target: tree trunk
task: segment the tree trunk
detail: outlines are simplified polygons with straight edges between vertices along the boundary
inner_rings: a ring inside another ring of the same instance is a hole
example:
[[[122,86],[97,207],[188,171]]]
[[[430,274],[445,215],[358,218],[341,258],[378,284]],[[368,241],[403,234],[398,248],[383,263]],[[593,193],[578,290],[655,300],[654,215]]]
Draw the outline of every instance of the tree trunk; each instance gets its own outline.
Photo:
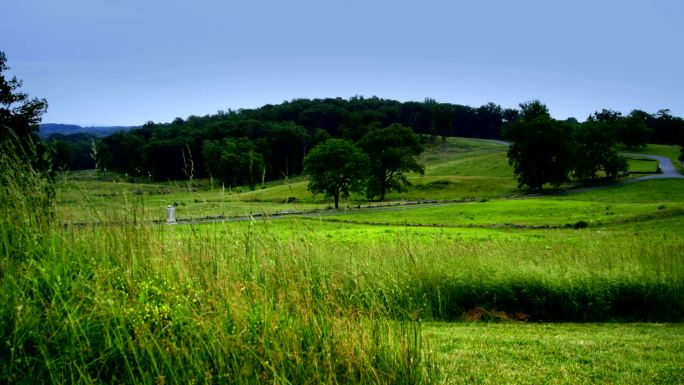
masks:
[[[339,193],[335,193],[337,194],[334,194],[334,199],[335,209],[338,210],[339,208]]]

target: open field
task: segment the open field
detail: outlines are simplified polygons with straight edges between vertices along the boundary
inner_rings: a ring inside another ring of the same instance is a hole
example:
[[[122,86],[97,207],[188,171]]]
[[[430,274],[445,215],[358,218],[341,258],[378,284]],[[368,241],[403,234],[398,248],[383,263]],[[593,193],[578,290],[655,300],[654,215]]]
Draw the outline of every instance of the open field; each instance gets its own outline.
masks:
[[[461,227],[476,226],[499,227],[503,226],[558,227],[572,227],[582,220],[589,225],[602,225],[612,223],[620,223],[637,220],[645,215],[657,218],[684,214],[684,204],[675,203],[665,207],[659,203],[615,203],[608,205],[599,202],[572,200],[538,199],[521,199],[519,200],[502,200],[460,203],[426,208],[406,208],[403,212],[399,210],[352,213],[332,216],[329,220],[365,222],[384,224],[407,224]]]
[[[21,168],[11,176],[0,201],[0,323],[1,355],[0,380],[29,383],[38,377],[48,382],[94,383],[98,382],[185,383],[189,377],[208,383],[561,383],[681,383],[684,379],[682,368],[684,303],[684,180],[655,180],[571,194],[522,197],[506,168],[504,147],[486,141],[452,139],[447,148],[433,147],[424,155],[427,175],[411,177],[415,186],[395,199],[415,197],[474,201],[427,206],[393,207],[271,219],[267,217],[237,222],[156,225],[147,220],[163,218],[165,205],[176,203],[179,216],[241,215],[328,207],[329,202],[306,192],[303,178],[273,184],[255,191],[227,191],[200,180],[194,184],[94,181],[87,175],[58,183],[54,217],[36,210],[43,180]],[[362,202],[353,197],[350,206]]]
[[[198,218],[210,216],[239,216],[253,214],[274,214],[284,211],[301,211],[330,208],[331,202],[320,195],[313,195],[306,190],[307,181],[301,177],[272,182],[252,191],[244,187],[234,189],[224,188],[208,180],[195,180],[191,182],[139,183],[128,182],[126,177],[110,174],[106,181],[93,172],[84,171],[65,174],[58,178],[57,191],[57,209],[62,217],[71,222],[101,221],[103,217],[122,217],[135,208],[144,219],[151,220],[164,219],[167,204],[175,205],[179,218]],[[391,192],[386,196],[390,200],[459,200],[477,201],[487,199],[521,196],[506,158],[506,146],[485,140],[458,138],[449,138],[446,145],[438,144],[428,146],[421,159],[425,166],[425,175],[409,175],[412,185],[405,192]],[[651,160],[634,158],[629,161],[631,170],[641,173],[656,172],[657,163]],[[649,145],[643,152],[653,150],[660,154],[676,155],[677,146]],[[357,194],[342,202],[342,206],[355,206],[368,203],[363,196]]]

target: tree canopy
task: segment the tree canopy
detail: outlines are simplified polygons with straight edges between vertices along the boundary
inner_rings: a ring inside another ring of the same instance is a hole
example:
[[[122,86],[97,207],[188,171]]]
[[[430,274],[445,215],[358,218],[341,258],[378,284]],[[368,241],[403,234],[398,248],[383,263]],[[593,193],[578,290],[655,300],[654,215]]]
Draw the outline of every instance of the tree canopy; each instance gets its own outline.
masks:
[[[569,124],[552,119],[546,106],[537,100],[521,104],[521,119],[509,125],[504,133],[504,138],[511,142],[508,153],[509,164],[513,166],[519,187],[525,187],[529,189],[541,191],[542,187],[547,183],[555,187],[567,182],[573,167],[573,149],[571,131]]]
[[[37,143],[38,139],[37,133],[42,115],[47,111],[47,103],[45,99],[29,98],[28,94],[19,91],[23,83],[14,76],[8,78],[5,72],[11,68],[7,64],[7,59],[4,52],[0,50],[0,142],[9,140],[22,147],[27,150],[26,145],[30,143]]]
[[[355,97],[348,99],[337,98],[319,99],[299,99],[253,109],[220,111],[212,115],[178,118],[169,123],[147,123],[141,127],[114,134],[98,142],[99,165],[108,169],[140,176],[150,175],[157,180],[186,178],[184,159],[191,155],[196,177],[212,176],[229,184],[245,182],[244,178],[224,178],[227,174],[218,170],[223,152],[204,149],[226,139],[250,142],[255,155],[264,159],[259,177],[266,181],[299,174],[303,171],[303,159],[311,148],[329,138],[341,138],[357,142],[370,131],[395,124],[407,127],[422,141],[434,141],[436,137],[459,136],[487,138],[499,138],[504,126],[517,112],[490,103],[480,108],[437,102],[429,98],[422,102],[402,102],[374,97]],[[67,151],[73,147],[55,143],[55,148]],[[89,139],[82,147],[91,145]],[[62,159],[72,158],[68,153]]]
[[[608,178],[616,178],[619,172],[627,170],[627,164],[625,159],[619,156],[617,148],[617,138],[599,122],[591,121],[586,122],[586,123],[573,127],[573,138],[575,155],[574,158],[574,174],[577,178],[584,179],[595,179],[599,171],[603,171]]]
[[[504,133],[504,137],[511,142],[508,154],[509,163],[514,166],[514,171],[520,187],[539,191],[547,184],[556,187],[569,181],[571,173],[577,178],[585,180],[593,180],[602,174],[611,179],[617,178],[621,171],[627,171],[627,161],[618,154],[618,142],[622,141],[625,146],[624,132],[632,119],[640,119],[637,114],[630,114],[629,118],[624,118],[621,113],[605,109],[596,112],[590,116],[586,122],[580,123],[573,119],[559,121],[552,119],[547,106],[536,100],[521,104],[520,119],[509,125]]]
[[[359,192],[363,191],[368,174],[369,162],[368,156],[363,153],[357,146],[347,140],[339,139],[330,139],[313,148],[304,159],[304,171],[309,177],[308,189],[314,193],[321,193],[333,197],[335,209],[339,209],[339,197],[349,197],[350,192]]]
[[[385,128],[371,130],[361,138],[359,144],[370,159],[371,171],[367,192],[369,197],[378,197],[382,201],[385,197],[386,192],[393,190],[401,192],[408,183],[406,172],[415,172],[423,174],[425,168],[418,163],[415,157],[423,152],[423,148],[418,137],[410,128],[397,124],[393,124]]]
[[[591,179],[601,176],[615,177],[624,166],[624,160],[617,155],[617,143],[630,147],[641,146],[647,142],[679,144],[684,122],[664,108],[653,115],[637,109],[627,115],[606,109],[595,112],[582,124],[572,117],[562,121],[554,120],[545,105],[538,101],[523,103],[517,109],[505,108],[493,103],[475,107],[439,102],[433,99],[404,102],[374,97],[359,98],[296,99],[254,109],[220,111],[212,115],[177,118],[169,123],[148,122],[143,126],[102,138],[64,136],[53,139],[51,145],[60,167],[72,169],[90,167],[95,163],[100,167],[157,180],[211,177],[229,186],[244,184],[254,187],[258,183],[301,174],[304,167],[303,160],[312,148],[330,138],[342,138],[358,144],[369,155],[373,177],[368,180],[367,196],[383,199],[389,190],[401,190],[407,184],[406,173],[423,171],[414,158],[423,144],[451,136],[498,139],[505,136],[514,143],[509,154],[509,160],[514,167],[520,186],[537,190],[546,184],[556,186],[567,181],[570,175],[583,179]],[[402,126],[413,135],[407,144],[392,143],[390,135],[377,133],[393,126]],[[91,148],[92,141],[97,141],[97,159],[90,161],[83,150]],[[534,148],[542,150],[536,153],[527,151]]]

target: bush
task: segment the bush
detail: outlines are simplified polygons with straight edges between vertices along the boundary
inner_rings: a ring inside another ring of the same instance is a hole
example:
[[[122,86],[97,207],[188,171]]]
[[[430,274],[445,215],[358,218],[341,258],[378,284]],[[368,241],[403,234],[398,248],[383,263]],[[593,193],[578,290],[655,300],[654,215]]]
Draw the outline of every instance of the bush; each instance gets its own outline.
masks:
[[[588,227],[588,223],[584,221],[580,220],[581,221],[577,221],[574,225],[573,223],[573,228],[576,229],[581,229],[586,228]]]

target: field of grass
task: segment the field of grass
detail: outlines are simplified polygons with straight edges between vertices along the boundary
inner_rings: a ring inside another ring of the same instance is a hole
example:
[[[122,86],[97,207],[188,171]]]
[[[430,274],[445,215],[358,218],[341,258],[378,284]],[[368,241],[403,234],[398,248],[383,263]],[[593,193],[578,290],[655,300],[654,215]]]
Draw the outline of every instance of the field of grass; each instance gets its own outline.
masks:
[[[126,177],[110,173],[106,181],[93,172],[82,171],[63,174],[58,178],[57,191],[57,211],[69,222],[83,222],[102,221],[102,217],[123,217],[134,208],[141,210],[139,215],[148,220],[157,220],[165,218],[166,206],[170,204],[175,206],[179,218],[197,218],[209,216],[233,216],[255,214],[274,214],[278,212],[323,209],[330,207],[331,201],[320,195],[315,196],[306,190],[307,181],[301,177],[272,182],[253,191],[243,187],[232,189],[211,184],[209,180],[195,180],[191,183],[181,181],[160,183],[131,182]],[[391,192],[386,197],[391,200],[437,199],[442,200],[470,200],[514,195],[519,193],[510,168],[506,163],[505,147],[488,141],[458,138],[449,138],[446,146],[432,144],[422,156],[426,169],[426,176],[412,175],[408,178],[413,185],[403,193]],[[342,200],[342,206],[355,206],[367,202],[364,196],[356,194],[348,200]]]
[[[622,148],[623,152],[638,154],[644,154],[662,156],[666,157],[671,159],[674,166],[680,173],[684,172],[684,166],[678,159],[680,154],[680,150],[679,146],[653,144],[649,144],[645,147],[637,149]]]
[[[273,214],[284,211],[320,210],[330,207],[331,201],[320,195],[313,195],[306,190],[307,181],[301,177],[271,182],[252,191],[244,187],[234,189],[224,188],[207,180],[195,180],[190,183],[181,181],[160,183],[128,182],[127,178],[110,173],[106,181],[92,172],[83,171],[64,174],[57,181],[57,209],[68,222],[101,222],[103,217],[124,217],[134,207],[140,210],[140,215],[147,220],[159,220],[164,218],[167,204],[175,205],[178,218],[194,218],[222,216],[239,216],[253,214]],[[448,138],[446,144],[428,145],[420,160],[425,166],[425,175],[409,175],[409,181],[413,184],[405,192],[389,192],[386,197],[390,200],[437,200],[470,201],[517,196],[521,194],[506,158],[506,146],[485,140],[458,138]],[[655,172],[657,165],[653,160],[629,159],[630,170],[642,173]],[[652,145],[643,150],[675,156],[676,146],[666,146]],[[363,195],[355,194],[350,199],[341,201],[343,207],[368,203]]]
[[[186,383],[195,381],[203,383],[436,383],[436,372],[423,351],[419,324],[405,317],[391,318],[385,305],[353,298],[355,270],[336,270],[336,262],[313,244],[298,241],[282,242],[253,227],[224,233],[190,226],[179,228],[146,224],[134,212],[106,226],[63,226],[59,214],[51,215],[49,182],[9,153],[0,156],[0,298],[0,383]]]
[[[628,169],[630,173],[649,174],[657,173],[659,166],[658,161],[652,159],[642,158],[628,157]]]
[[[605,384],[675,384],[684,382],[684,371],[681,364],[684,360],[684,326],[679,324],[554,324],[466,323],[462,324],[444,323],[435,323],[424,326],[424,334],[435,355],[435,360],[447,375],[442,379],[445,384]]]
[[[456,176],[503,177],[513,178],[513,169],[508,164],[506,155],[507,146],[484,140],[461,138],[448,138],[446,145],[436,145],[428,146],[425,153],[421,155],[420,160],[426,165],[425,176]]]
[[[500,227],[572,227],[581,221],[590,226],[595,226],[639,220],[645,217],[662,218],[673,216],[680,216],[684,214],[684,202],[676,202],[664,207],[661,203],[616,203],[606,204],[602,202],[588,201],[545,198],[539,199],[497,200],[492,201],[459,203],[422,208],[407,207],[389,210],[377,210],[333,215],[324,217],[326,220],[365,223],[407,225],[425,225],[459,227],[477,226]]]
[[[454,139],[445,147],[433,147],[425,154],[427,175],[412,177],[415,186],[394,198],[474,200],[462,203],[370,209],[237,221],[159,225],[146,220],[163,218],[165,205],[176,203],[179,216],[239,215],[327,207],[328,202],[306,194],[304,179],[275,183],[254,191],[226,191],[199,180],[195,184],[94,181],[88,175],[58,182],[55,203],[50,205],[49,183],[3,151],[0,201],[0,382],[103,383],[428,383],[682,383],[684,305],[684,180],[655,180],[578,193],[503,199],[518,193],[500,161],[505,147],[485,141]]]

